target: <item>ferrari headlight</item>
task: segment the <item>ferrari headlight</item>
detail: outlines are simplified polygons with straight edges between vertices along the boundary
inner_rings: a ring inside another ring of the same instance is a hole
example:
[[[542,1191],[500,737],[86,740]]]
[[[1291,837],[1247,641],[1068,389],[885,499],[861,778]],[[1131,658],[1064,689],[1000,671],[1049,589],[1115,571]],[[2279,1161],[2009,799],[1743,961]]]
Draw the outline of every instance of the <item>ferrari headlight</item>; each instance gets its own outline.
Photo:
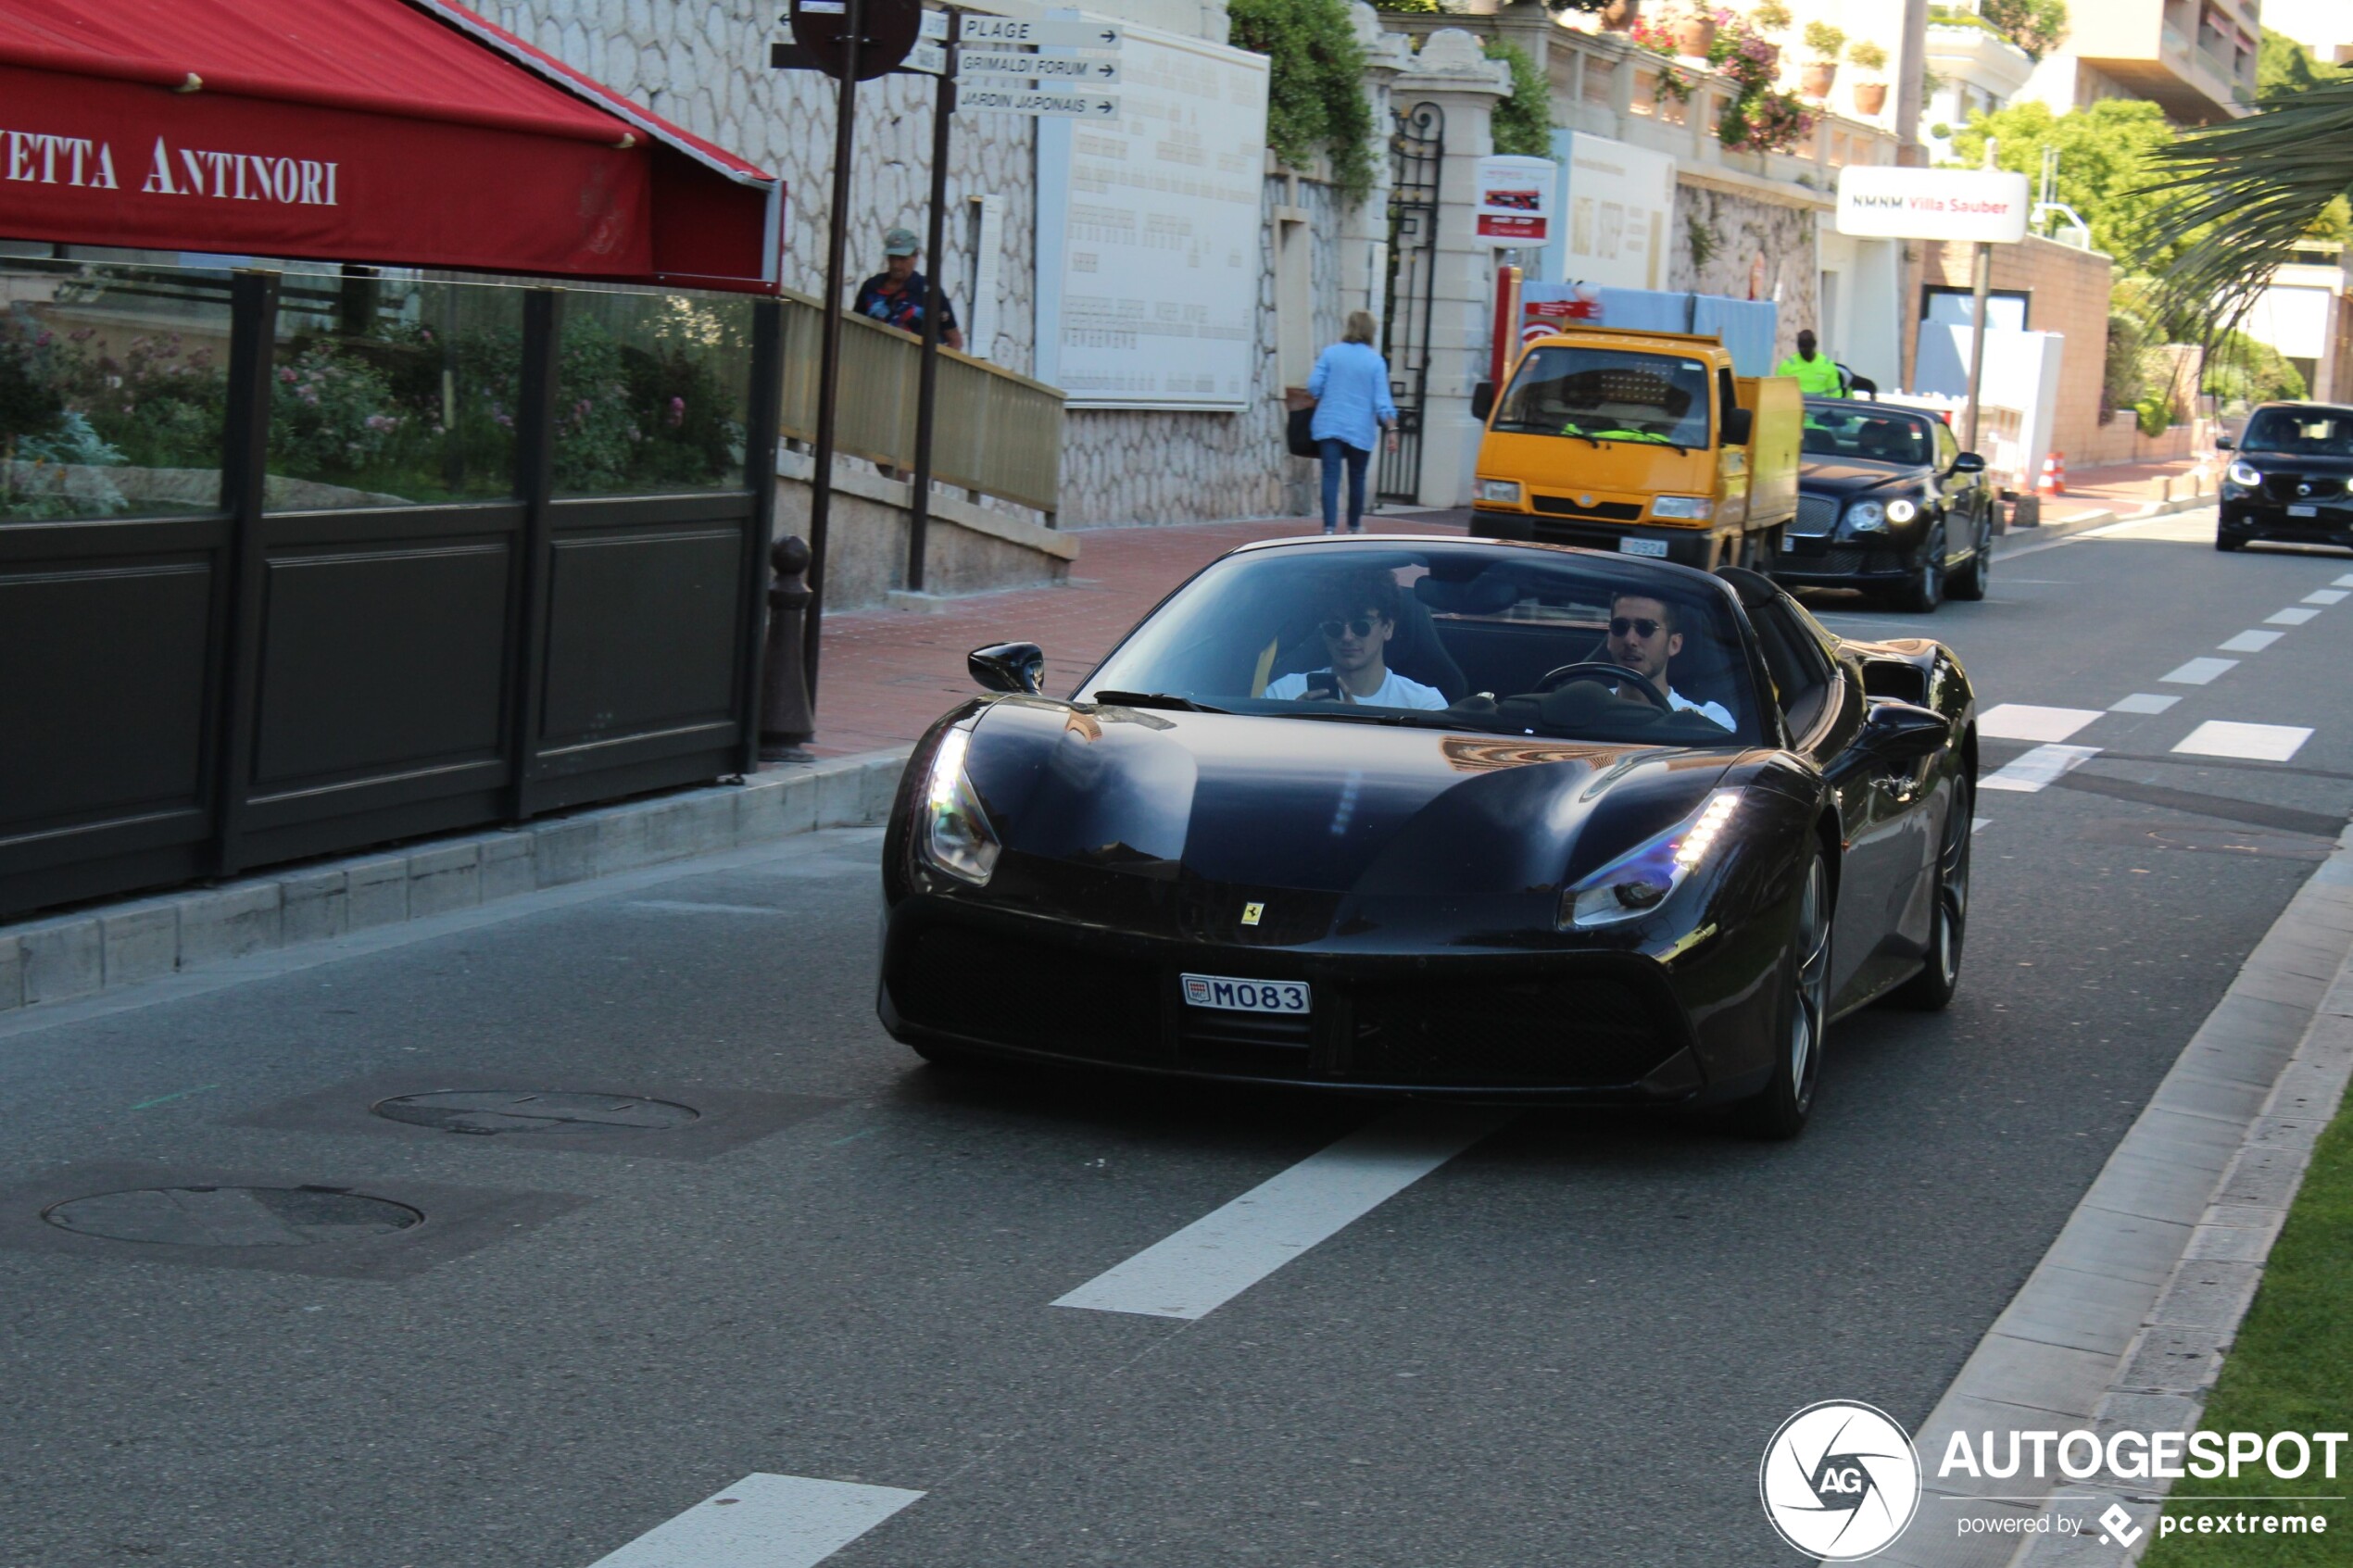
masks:
[[[2262,483],[2262,473],[2245,461],[2235,459],[2228,466],[2226,476],[2233,483],[2250,488],[2258,486]]]
[[[924,820],[917,838],[925,860],[938,870],[975,885],[988,883],[1001,847],[963,768],[970,739],[970,730],[959,726],[945,734],[932,761],[923,807]]]
[[[1705,521],[1713,516],[1714,503],[1707,496],[1660,495],[1653,498],[1652,514],[1659,518]]]
[[[1693,813],[1605,865],[1563,893],[1558,923],[1564,928],[1596,928],[1642,918],[1659,907],[1709,857],[1738,809],[1740,789],[1717,791]]]
[[[1896,499],[1886,503],[1885,515],[1890,523],[1906,523],[1917,515],[1919,508],[1916,503],[1909,499]]]
[[[1877,501],[1864,501],[1849,508],[1844,515],[1850,532],[1884,532],[1887,525],[1887,508]]]
[[[1494,504],[1518,506],[1521,501],[1521,487],[1518,482],[1503,480],[1478,479],[1475,485],[1476,498],[1480,501]]]

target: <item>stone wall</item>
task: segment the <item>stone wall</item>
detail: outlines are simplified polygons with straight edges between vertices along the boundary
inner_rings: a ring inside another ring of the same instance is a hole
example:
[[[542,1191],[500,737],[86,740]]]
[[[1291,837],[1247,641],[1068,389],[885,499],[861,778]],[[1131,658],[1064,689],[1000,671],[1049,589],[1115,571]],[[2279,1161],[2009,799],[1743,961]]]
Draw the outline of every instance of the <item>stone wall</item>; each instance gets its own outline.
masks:
[[[1670,247],[1669,289],[1749,299],[1758,257],[1764,262],[1762,284],[1755,297],[1773,300],[1778,307],[1776,360],[1793,352],[1797,331],[1818,329],[1819,261],[1817,242],[1818,215],[1813,209],[1775,205],[1727,191],[1680,182],[1677,186]]]

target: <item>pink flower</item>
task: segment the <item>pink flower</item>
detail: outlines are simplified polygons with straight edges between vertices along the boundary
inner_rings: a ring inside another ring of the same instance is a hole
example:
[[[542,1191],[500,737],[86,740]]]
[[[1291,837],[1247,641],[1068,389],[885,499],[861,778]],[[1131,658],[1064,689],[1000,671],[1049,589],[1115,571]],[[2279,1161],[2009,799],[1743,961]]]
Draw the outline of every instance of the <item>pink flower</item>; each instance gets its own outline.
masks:
[[[686,403],[683,396],[674,395],[670,401],[668,422],[673,428],[682,425],[686,411]]]
[[[282,368],[279,372],[279,380],[283,383],[293,383],[296,378],[296,371],[290,368]]]

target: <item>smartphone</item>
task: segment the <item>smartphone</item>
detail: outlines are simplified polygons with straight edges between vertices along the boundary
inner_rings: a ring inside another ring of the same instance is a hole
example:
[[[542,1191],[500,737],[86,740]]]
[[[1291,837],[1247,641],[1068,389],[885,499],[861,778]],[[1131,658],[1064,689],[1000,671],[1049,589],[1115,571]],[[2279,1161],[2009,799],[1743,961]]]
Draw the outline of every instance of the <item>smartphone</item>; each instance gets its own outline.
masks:
[[[1338,700],[1341,696],[1338,675],[1332,670],[1309,673],[1306,678],[1306,695]]]

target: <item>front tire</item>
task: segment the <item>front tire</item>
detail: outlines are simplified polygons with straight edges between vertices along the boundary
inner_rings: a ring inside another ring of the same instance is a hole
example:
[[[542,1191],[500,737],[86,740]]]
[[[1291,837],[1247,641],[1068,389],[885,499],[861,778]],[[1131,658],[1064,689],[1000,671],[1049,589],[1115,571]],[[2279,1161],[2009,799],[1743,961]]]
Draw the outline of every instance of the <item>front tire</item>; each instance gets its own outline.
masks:
[[[1901,1007],[1925,1011],[1940,1011],[1948,1006],[1957,991],[1969,906],[1969,860],[1973,836],[1973,780],[1963,777],[1956,781],[1953,805],[1937,865],[1937,884],[1927,955],[1920,972],[1894,992],[1893,998]]]
[[[1897,595],[1897,602],[1902,608],[1916,613],[1933,613],[1944,596],[1944,540],[1941,527],[1926,543],[1912,579]]]
[[[1813,1104],[1827,1021],[1831,928],[1828,872],[1819,848],[1810,858],[1784,960],[1772,1074],[1763,1091],[1735,1106],[1736,1122],[1750,1136],[1776,1140],[1792,1139],[1804,1130]]]
[[[1971,560],[1961,575],[1947,584],[1948,596],[1957,601],[1976,602],[1984,599],[1990,587],[1991,556],[1991,531],[1981,525]]]

